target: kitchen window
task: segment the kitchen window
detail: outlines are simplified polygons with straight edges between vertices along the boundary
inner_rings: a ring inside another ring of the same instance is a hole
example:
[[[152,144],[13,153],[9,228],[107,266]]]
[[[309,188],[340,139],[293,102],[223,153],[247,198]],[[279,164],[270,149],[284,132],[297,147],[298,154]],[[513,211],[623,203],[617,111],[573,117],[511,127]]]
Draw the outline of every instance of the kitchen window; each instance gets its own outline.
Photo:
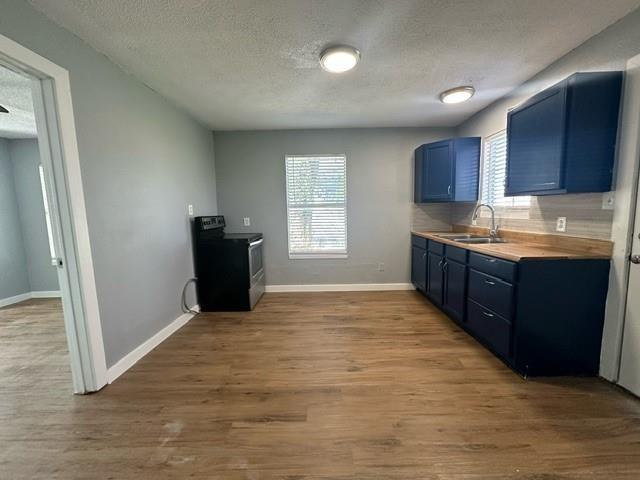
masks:
[[[45,177],[43,166],[39,164],[38,168],[41,190],[43,201],[47,234],[50,253],[51,258],[54,259],[56,256],[55,246],[54,242],[51,218],[48,200]]]
[[[286,155],[286,190],[289,258],[347,258],[346,167],[346,155]]]
[[[506,129],[484,138],[481,190],[481,202],[491,205],[499,211],[501,216],[509,218],[529,218],[529,209],[532,197],[528,196],[505,197],[506,165],[507,139]],[[483,216],[489,212],[483,211]]]

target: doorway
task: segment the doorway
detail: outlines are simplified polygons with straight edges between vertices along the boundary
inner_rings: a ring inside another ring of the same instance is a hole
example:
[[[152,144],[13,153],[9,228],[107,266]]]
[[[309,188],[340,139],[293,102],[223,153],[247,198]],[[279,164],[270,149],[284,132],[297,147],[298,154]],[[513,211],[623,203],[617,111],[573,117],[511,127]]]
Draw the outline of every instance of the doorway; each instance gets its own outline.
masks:
[[[632,245],[632,249],[627,300],[620,364],[619,384],[636,395],[640,397],[640,216],[636,215]],[[640,211],[640,197],[638,197],[639,203],[636,212]]]
[[[603,376],[615,382],[640,397],[640,199],[640,180],[639,176],[640,156],[640,55],[628,60],[626,72],[624,99],[617,170],[616,199],[613,227],[614,252],[608,302],[609,322],[610,327],[608,333],[606,326],[603,341]],[[610,364],[613,368],[608,367],[608,358],[612,360]]]
[[[51,338],[55,365],[66,364],[67,381],[72,379],[73,393],[86,393],[99,390],[107,383],[106,366],[81,178],[68,72],[64,69],[7,38],[0,35],[0,77],[15,81],[14,92],[8,86],[0,91],[0,105],[7,104],[0,114],[0,122],[6,122],[9,129],[4,134],[10,136],[12,127],[15,135],[25,137],[6,140],[10,151],[15,151],[16,160],[12,160],[12,169],[25,173],[25,185],[18,187],[22,200],[13,202],[24,210],[37,211],[36,215],[26,215],[20,226],[11,229],[14,239],[21,237],[26,274],[22,277],[10,275],[8,284],[15,294],[7,297],[0,282],[0,305],[4,305],[0,318],[13,323],[15,332],[35,333],[39,330],[44,336],[35,336],[33,341],[42,343]],[[38,349],[27,347],[16,353],[16,361],[29,365],[29,356],[38,357]],[[56,337],[53,326],[57,320],[61,334]],[[6,256],[4,260],[14,260],[12,266],[18,268],[20,262]],[[27,254],[29,243],[33,243],[34,249]],[[35,382],[47,381],[35,375]],[[32,106],[31,110],[23,108],[27,102]],[[12,178],[23,177],[12,172]]]
[[[31,90],[32,84],[29,79],[0,65],[0,346],[0,381],[5,388],[26,393],[49,379],[65,378],[68,388],[71,375],[64,332],[63,314],[57,268],[51,264],[51,259],[56,257],[47,198],[44,169],[41,163]]]

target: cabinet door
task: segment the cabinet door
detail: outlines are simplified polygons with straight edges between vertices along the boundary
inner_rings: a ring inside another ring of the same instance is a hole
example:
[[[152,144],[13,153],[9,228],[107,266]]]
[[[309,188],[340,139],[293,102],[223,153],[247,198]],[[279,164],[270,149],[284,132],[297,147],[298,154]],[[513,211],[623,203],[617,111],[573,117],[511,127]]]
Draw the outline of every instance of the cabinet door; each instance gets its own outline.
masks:
[[[433,302],[440,306],[443,300],[444,282],[444,276],[442,267],[443,261],[443,256],[428,251],[427,294]]]
[[[413,285],[419,290],[425,292],[426,290],[427,261],[427,250],[413,246],[412,249],[412,264],[411,276]]]
[[[444,265],[445,278],[444,299],[443,305],[447,311],[456,321],[461,322],[464,320],[464,315],[466,300],[466,287],[467,269],[466,265],[453,261],[447,259]]]
[[[427,145],[425,153],[425,164],[423,168],[424,175],[423,182],[424,193],[423,198],[426,200],[440,200],[445,201],[453,199],[453,175],[454,149],[452,141],[445,141]]]
[[[562,189],[564,154],[566,88],[557,87],[539,94],[508,114],[506,195],[515,195]]]

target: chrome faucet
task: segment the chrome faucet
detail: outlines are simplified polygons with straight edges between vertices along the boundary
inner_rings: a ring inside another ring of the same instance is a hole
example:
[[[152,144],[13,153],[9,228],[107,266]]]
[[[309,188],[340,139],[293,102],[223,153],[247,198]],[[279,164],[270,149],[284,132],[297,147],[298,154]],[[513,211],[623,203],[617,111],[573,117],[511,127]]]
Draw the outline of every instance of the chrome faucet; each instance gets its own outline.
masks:
[[[478,213],[481,207],[485,207],[489,209],[491,213],[491,228],[489,234],[491,238],[497,238],[498,234],[498,230],[499,226],[496,225],[495,216],[495,209],[491,205],[482,203],[476,206],[473,212],[472,221],[476,221],[478,217]]]

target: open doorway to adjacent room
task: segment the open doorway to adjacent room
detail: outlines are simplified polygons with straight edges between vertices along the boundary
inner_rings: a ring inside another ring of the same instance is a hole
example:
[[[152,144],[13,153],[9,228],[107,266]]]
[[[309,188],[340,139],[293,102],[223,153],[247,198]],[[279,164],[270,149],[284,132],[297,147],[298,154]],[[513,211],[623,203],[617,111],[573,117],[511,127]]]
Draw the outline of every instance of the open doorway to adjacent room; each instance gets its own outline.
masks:
[[[32,91],[33,80],[0,65],[0,380],[4,387],[23,391],[44,381],[69,389],[71,384],[71,374],[58,273],[56,249],[53,235],[45,170],[41,160]]]
[[[68,72],[64,69],[7,38],[0,35],[0,377],[4,392],[37,395],[40,388],[79,393],[97,391],[106,384],[106,367],[79,163]]]

